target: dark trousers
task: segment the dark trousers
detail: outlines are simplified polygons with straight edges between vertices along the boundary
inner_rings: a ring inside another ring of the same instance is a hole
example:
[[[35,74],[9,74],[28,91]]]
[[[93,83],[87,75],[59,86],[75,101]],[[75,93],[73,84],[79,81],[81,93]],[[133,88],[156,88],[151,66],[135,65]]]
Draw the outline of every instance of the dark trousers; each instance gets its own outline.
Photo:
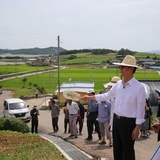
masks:
[[[36,134],[38,132],[37,128],[38,130],[38,120],[32,120],[31,123],[31,132],[34,133],[34,130]]]
[[[99,140],[101,137],[99,126],[99,122],[96,120],[98,115],[98,112],[90,112],[87,117],[87,124],[88,138],[92,138],[93,129],[93,125],[95,125],[95,129],[98,134]]]
[[[135,122],[135,118],[121,118],[119,119],[114,113],[113,126],[113,146],[114,160],[135,160],[135,155],[134,146],[135,140],[132,140],[132,133],[136,125]]]
[[[80,123],[79,124],[79,133],[81,133],[83,128],[83,122],[81,118],[79,117],[78,116],[76,124]]]
[[[69,119],[64,119],[64,132],[67,132],[67,125],[68,127],[68,134],[70,132],[69,123]]]
[[[58,123],[58,117],[54,118],[52,118],[52,123],[53,129],[54,131],[58,131],[59,130]]]

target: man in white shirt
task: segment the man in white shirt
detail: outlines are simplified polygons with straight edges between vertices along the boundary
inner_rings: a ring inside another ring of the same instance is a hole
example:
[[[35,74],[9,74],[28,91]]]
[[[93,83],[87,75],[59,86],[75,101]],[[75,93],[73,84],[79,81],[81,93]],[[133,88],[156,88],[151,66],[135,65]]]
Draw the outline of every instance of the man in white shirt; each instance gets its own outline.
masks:
[[[63,92],[63,95],[66,99],[66,103],[67,101],[66,107],[69,113],[69,119],[70,131],[71,135],[68,137],[77,138],[77,131],[78,131],[76,123],[77,119],[80,114],[79,107],[77,103],[73,101],[76,101],[80,99],[80,94],[77,93],[73,91],[67,90]]]
[[[79,108],[76,102],[74,102],[70,99],[67,99],[67,105],[66,106],[68,110],[69,114],[69,119],[70,131],[71,135],[68,137],[72,137],[77,138],[77,131],[78,131],[76,123],[77,119],[79,115]]]
[[[114,115],[113,124],[113,148],[114,160],[135,160],[135,154],[134,147],[135,139],[138,138],[140,127],[140,126],[144,121],[144,116],[145,112],[144,108],[145,104],[145,90],[143,86],[139,81],[134,78],[134,73],[138,67],[136,64],[136,58],[130,55],[127,55],[123,60],[121,63],[114,63],[115,65],[119,65],[120,67],[120,71],[121,75],[124,79],[119,81],[111,88],[111,90],[106,93],[93,96],[87,96],[87,95],[81,98],[81,99],[86,100],[95,100],[99,102],[106,100],[112,99],[112,98],[116,97],[115,102],[115,107],[113,111]]]

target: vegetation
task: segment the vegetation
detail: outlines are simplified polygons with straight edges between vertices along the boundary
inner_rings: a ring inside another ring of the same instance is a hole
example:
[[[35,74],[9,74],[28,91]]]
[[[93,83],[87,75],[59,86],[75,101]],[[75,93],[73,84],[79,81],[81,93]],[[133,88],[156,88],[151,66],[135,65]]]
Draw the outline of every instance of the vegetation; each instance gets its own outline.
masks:
[[[54,145],[48,141],[38,135],[28,134],[24,134],[16,132],[4,131],[0,131],[0,159],[3,160],[46,160],[66,160],[66,159]]]
[[[130,53],[135,55],[137,59],[142,58],[146,58],[148,57],[157,59],[160,58],[160,54],[142,53],[131,51],[127,49],[121,49],[120,51],[116,51],[107,49],[98,49],[90,50],[84,49],[86,50],[77,50],[67,51],[61,52],[60,59],[60,65],[66,68],[60,70],[60,84],[65,83],[63,82],[68,82],[70,78],[74,81],[89,82],[94,82],[95,86],[95,91],[98,92],[104,90],[103,84],[104,84],[111,80],[109,79],[115,75],[120,76],[119,69],[112,69],[106,68],[106,64],[111,60],[115,60],[117,53],[121,54],[121,55]],[[34,75],[26,76],[19,78],[17,77],[13,79],[2,81],[0,82],[4,89],[10,89],[15,91],[15,97],[26,96],[34,95],[36,89],[38,89],[41,94],[53,93],[57,90],[58,80],[58,70],[48,70],[40,74],[37,71]],[[1,77],[3,76],[20,72],[27,72],[29,71],[34,72],[38,70],[43,70],[44,66],[37,66],[15,65],[0,66],[0,71]],[[159,73],[154,70],[142,69],[138,69],[136,72],[135,77],[140,80],[159,79]],[[57,55],[53,55],[53,56],[49,58],[57,59]],[[118,57],[119,61],[124,57]],[[56,66],[57,62],[54,62]]]
[[[24,122],[14,117],[2,117],[4,118],[0,118],[0,130],[7,130],[20,132],[24,133],[28,133],[29,132],[29,128],[27,124]]]
[[[53,93],[57,90],[58,80],[58,71],[53,71],[55,72],[46,72],[41,74],[37,74],[29,76],[26,76],[27,80],[24,85],[22,78],[18,78],[2,81],[1,82],[2,87],[3,85],[3,89],[8,89],[16,91],[14,96],[16,97],[20,97],[22,95],[28,96],[30,95],[34,95],[37,88],[42,94],[47,93]],[[116,75],[120,76],[119,69],[114,69],[94,68],[67,68],[60,70],[60,84],[65,83],[63,82],[68,82],[70,78],[74,81],[85,82],[94,82],[95,86],[95,91],[98,92],[102,91],[104,89],[103,84],[104,84],[110,81],[110,78]],[[159,79],[159,73],[153,70],[148,70],[138,69],[135,74],[135,77],[140,80],[146,80],[144,79],[150,80],[155,80]]]

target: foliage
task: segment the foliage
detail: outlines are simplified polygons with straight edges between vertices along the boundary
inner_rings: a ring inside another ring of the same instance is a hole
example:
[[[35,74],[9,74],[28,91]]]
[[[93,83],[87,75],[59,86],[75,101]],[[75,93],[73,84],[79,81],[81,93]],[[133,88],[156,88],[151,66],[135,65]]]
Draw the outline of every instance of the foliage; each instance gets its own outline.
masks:
[[[130,51],[129,49],[125,49],[121,48],[121,50],[119,50],[117,55],[122,55],[120,56],[125,57],[127,55],[135,55],[136,52],[134,51]]]
[[[28,80],[27,77],[23,77],[22,80],[23,84],[23,88],[24,88],[27,81]]]
[[[98,55],[102,54],[100,55],[104,54],[102,55],[112,53],[116,53],[118,52],[110,49],[94,49],[92,52],[92,54]]]
[[[91,53],[94,51],[89,49],[87,50],[72,50],[74,53],[66,51],[72,55],[76,53],[76,59],[67,59],[70,55],[60,54],[60,65],[65,65],[65,68],[61,68],[60,73],[60,84],[67,82],[70,78],[74,81],[89,82],[94,82],[95,86],[95,91],[98,92],[102,91],[104,89],[103,84],[104,84],[111,80],[109,79],[115,75],[120,76],[119,70],[115,68],[113,69],[106,68],[107,62],[111,60],[116,60],[116,53],[100,54],[96,55]],[[9,80],[1,81],[1,84],[6,91],[6,89],[15,91],[14,97],[19,97],[23,95],[30,96],[35,94],[35,88],[39,90],[40,94],[53,93],[57,90],[58,80],[58,73],[57,69],[52,71],[48,71],[41,73],[35,72],[37,73],[33,75],[27,76],[27,82],[25,88],[20,87],[21,82],[21,78],[17,77]],[[0,66],[0,74],[12,73],[12,75],[15,71],[20,72],[25,72],[32,71],[43,70],[43,67],[20,65],[14,66],[16,65],[10,65],[6,66]],[[142,69],[138,69],[135,74],[135,77],[140,80],[144,80],[146,79],[150,80],[159,79],[159,73],[154,70]],[[155,54],[139,52],[134,52],[137,59],[143,58],[148,56],[152,58],[155,57],[160,59],[160,54]],[[101,66],[92,65],[95,63],[101,63]],[[57,56],[54,55],[51,57],[56,60]],[[100,49],[94,49],[98,51]],[[34,87],[31,87],[31,83],[32,85]],[[69,65],[69,68],[66,66]]]
[[[78,57],[75,55],[71,55],[67,58],[70,59],[74,59]]]
[[[71,77],[73,82],[77,81],[78,82],[94,82],[95,86],[95,91],[98,92],[102,91],[104,89],[103,84],[109,82],[111,77],[116,76],[114,75],[120,76],[120,74],[119,69],[115,69],[97,68],[84,68],[81,67],[77,68],[69,68],[61,69],[60,72],[60,84],[65,83],[63,82],[68,82]],[[1,85],[3,86],[3,89],[8,89],[16,91],[14,98],[15,97],[19,97],[22,95],[28,96],[36,94],[35,93],[35,89],[29,87],[29,82],[32,82],[34,87],[36,83],[36,88],[38,88],[45,89],[45,93],[53,93],[57,90],[58,80],[58,71],[54,71],[54,75],[53,77],[48,73],[39,74],[28,76],[27,75],[28,82],[25,88],[22,88],[20,84],[21,82],[21,78],[17,78],[3,81],[1,81]],[[140,80],[146,80],[144,79],[153,80],[159,79],[159,73],[154,70],[142,69],[138,69],[135,74],[135,77]]]
[[[8,132],[0,131],[0,159],[7,160],[50,160],[66,160],[66,159],[53,144],[39,136],[40,135],[26,134],[21,134],[21,133],[6,131]]]
[[[91,52],[91,50],[89,49],[80,49],[78,50],[66,50],[61,52],[60,54],[63,55],[75,54],[80,53],[87,52]]]
[[[4,118],[0,118],[0,130],[7,130],[20,132],[24,133],[28,133],[29,132],[29,128],[27,124],[26,123],[22,121],[17,118],[13,117],[2,117]]]

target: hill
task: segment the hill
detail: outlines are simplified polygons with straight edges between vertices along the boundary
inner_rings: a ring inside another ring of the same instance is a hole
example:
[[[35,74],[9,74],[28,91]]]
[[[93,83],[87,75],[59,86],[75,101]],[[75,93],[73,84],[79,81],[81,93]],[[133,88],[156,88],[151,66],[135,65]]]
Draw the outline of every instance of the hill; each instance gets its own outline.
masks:
[[[36,55],[41,54],[57,54],[58,50],[58,47],[53,47],[43,48],[39,48],[35,47],[37,48],[22,49],[11,50],[9,49],[0,49],[0,54],[8,53],[15,54],[27,54],[34,55],[38,54]],[[60,47],[59,50],[61,52],[66,50]]]
[[[151,50],[153,51],[148,51],[151,53],[160,54],[160,50]]]

